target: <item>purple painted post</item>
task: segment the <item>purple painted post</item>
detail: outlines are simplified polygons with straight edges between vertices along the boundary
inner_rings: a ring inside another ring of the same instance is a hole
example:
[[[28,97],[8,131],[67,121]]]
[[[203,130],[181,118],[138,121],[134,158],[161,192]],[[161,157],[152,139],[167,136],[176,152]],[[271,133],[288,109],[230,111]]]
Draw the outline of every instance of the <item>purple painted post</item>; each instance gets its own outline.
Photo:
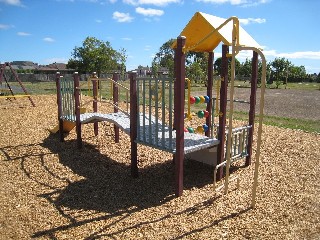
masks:
[[[130,130],[131,150],[131,174],[134,178],[138,177],[138,167],[137,148],[137,143],[135,142],[137,138],[137,127],[138,107],[137,90],[136,73],[130,73]]]
[[[175,53],[176,55],[176,82],[175,87],[176,89],[174,99],[174,116],[178,118],[175,119],[176,127],[176,145],[175,162],[174,160],[175,166],[175,195],[178,197],[182,195],[183,191],[183,178],[184,148],[184,108],[185,96],[184,92],[185,88],[185,55],[183,51],[184,46],[186,41],[186,37],[180,35],[177,39],[177,48]]]
[[[209,127],[207,132],[204,134],[208,137],[210,136],[210,132],[212,131],[211,121],[212,107],[212,96],[213,78],[213,68],[214,54],[213,52],[209,52],[208,65],[208,71],[207,90],[207,95],[209,98],[210,99],[209,103],[207,103],[206,111],[210,112],[209,113],[209,115],[206,119],[206,125]]]
[[[75,105],[76,123],[77,142],[77,145],[79,149],[82,148],[82,143],[81,130],[80,113],[80,95],[79,80],[79,76],[77,72],[75,72],[73,76],[74,80],[74,91]]]
[[[221,77],[220,98],[220,104],[219,121],[218,138],[220,142],[217,149],[217,165],[223,162],[224,160],[225,138],[226,115],[227,99],[228,76],[228,60],[227,55],[229,51],[229,47],[227,45],[223,45],[222,48],[222,52],[221,73]],[[221,166],[218,170],[217,175],[217,180],[218,180],[222,179],[223,175],[223,169]]]
[[[114,73],[113,76],[113,80],[115,83],[113,85],[113,102],[115,106],[118,106],[119,99],[118,84],[116,84],[119,78],[119,74],[118,73]],[[119,143],[119,127],[115,125],[114,124],[115,139],[115,143]],[[114,107],[114,111],[115,113],[118,112],[118,108],[116,107]]]
[[[61,119],[62,113],[62,106],[61,91],[60,74],[60,72],[57,72],[56,75],[56,82],[57,96],[58,114],[59,132],[60,141],[62,142],[64,141],[63,124],[63,120]]]
[[[98,110],[98,81],[95,77],[95,79],[92,79],[93,91],[93,112],[97,112]],[[98,122],[94,122],[94,133],[96,137],[98,134]]]
[[[252,67],[251,87],[250,102],[249,119],[249,123],[252,127],[248,130],[248,138],[247,151],[248,155],[246,158],[245,166],[249,166],[251,164],[252,148],[253,141],[254,125],[255,112],[256,98],[257,83],[258,73],[258,53],[254,51],[253,50]]]

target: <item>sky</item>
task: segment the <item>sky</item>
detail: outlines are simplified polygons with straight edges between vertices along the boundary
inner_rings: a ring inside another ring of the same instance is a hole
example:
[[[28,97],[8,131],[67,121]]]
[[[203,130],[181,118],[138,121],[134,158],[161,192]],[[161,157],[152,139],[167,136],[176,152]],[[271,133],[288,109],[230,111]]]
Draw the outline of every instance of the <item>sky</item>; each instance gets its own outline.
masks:
[[[86,37],[94,37],[104,42],[108,41],[113,49],[118,51],[122,48],[126,50],[127,58],[126,66],[128,70],[136,69],[139,65],[150,66],[154,56],[165,42],[173,38],[177,38],[194,14],[199,11],[223,18],[234,16],[238,17],[243,28],[263,47],[266,58],[268,62],[284,57],[297,66],[305,66],[307,73],[320,73],[320,36],[318,15],[320,7],[320,0],[0,0],[0,62],[23,61],[32,61],[42,65],[46,65],[54,62],[67,63],[71,56],[73,49],[81,46]],[[245,53],[241,53],[236,58],[241,62],[249,56]],[[215,57],[221,56],[221,47],[215,49]]]

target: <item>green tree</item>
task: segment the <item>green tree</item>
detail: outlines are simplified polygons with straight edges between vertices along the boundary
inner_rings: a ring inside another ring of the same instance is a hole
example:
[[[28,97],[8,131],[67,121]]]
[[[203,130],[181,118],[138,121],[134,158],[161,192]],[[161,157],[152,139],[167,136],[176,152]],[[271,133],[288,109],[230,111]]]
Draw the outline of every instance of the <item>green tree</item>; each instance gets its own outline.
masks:
[[[186,52],[186,75],[193,81],[202,81],[207,71],[208,53],[198,52]],[[171,77],[174,75],[174,51],[171,47],[175,39],[170,39],[161,46],[158,53],[156,53],[152,63],[152,75],[156,75],[159,70],[164,67],[167,68]]]
[[[247,78],[251,77],[252,71],[252,60],[247,58],[245,61],[246,62],[241,63],[239,67],[238,74],[236,74],[242,77]]]
[[[271,75],[276,84],[276,88],[278,88],[280,84],[282,84],[286,79],[287,78],[289,69],[292,65],[292,63],[288,60],[284,58],[275,58],[271,63]]]
[[[207,72],[208,60],[209,54],[206,52],[191,52],[193,51],[186,53],[186,74],[189,79],[194,82],[199,83],[203,82],[206,80]]]
[[[172,43],[173,45],[174,39],[170,39],[161,46],[158,53],[156,53],[154,58],[152,62],[152,73],[154,76],[158,74],[156,73],[162,68],[167,68],[169,72],[169,76],[172,77],[174,74],[174,49],[171,48]]]
[[[303,81],[307,76],[306,70],[304,66],[295,66],[293,65],[289,67],[288,72],[288,81],[294,82]]]
[[[222,61],[222,57],[218,57],[214,63],[214,69],[216,73],[217,71],[217,74],[221,75],[222,67],[221,69]],[[236,58],[235,60],[235,75],[238,75],[239,73],[240,65],[241,65],[239,61]],[[228,58],[228,75],[230,81],[231,71],[231,64],[232,58],[230,58],[232,57]]]
[[[110,42],[104,42],[94,37],[87,37],[83,42],[82,47],[75,47],[73,50],[71,60],[70,58],[66,67],[74,69],[79,72],[84,73],[97,72],[99,77],[101,73],[108,72],[114,70],[118,70],[123,68],[126,60],[125,50],[123,49],[118,52],[112,48]]]

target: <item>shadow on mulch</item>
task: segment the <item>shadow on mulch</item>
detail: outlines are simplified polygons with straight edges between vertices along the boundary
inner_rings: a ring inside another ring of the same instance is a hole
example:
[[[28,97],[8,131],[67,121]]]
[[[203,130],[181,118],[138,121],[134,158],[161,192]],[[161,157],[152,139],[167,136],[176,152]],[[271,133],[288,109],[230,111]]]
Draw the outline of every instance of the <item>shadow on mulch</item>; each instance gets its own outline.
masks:
[[[86,178],[76,182],[72,182],[64,189],[60,192],[58,197],[52,202],[58,207],[66,207],[70,209],[95,210],[101,212],[113,213],[134,207],[134,208],[143,209],[159,205],[174,198],[174,166],[172,159],[143,168],[139,170],[140,178],[133,178],[130,174],[130,158],[127,164],[117,162],[117,159],[112,159],[102,154],[92,145],[85,143],[83,149],[77,150],[75,140],[60,143],[57,136],[51,135],[43,142],[42,146],[49,149],[53,153],[58,154],[60,163],[69,168],[76,174]],[[189,189],[195,187],[202,187],[212,182],[212,168],[206,166],[200,163],[190,161],[186,161],[184,171],[184,189]],[[50,195],[42,195],[49,199]]]
[[[126,218],[131,214],[147,208],[158,206],[174,198],[174,165],[172,159],[168,159],[162,163],[158,163],[139,169],[140,174],[140,178],[132,178],[130,174],[130,156],[127,163],[121,163],[104,155],[92,145],[85,143],[83,149],[77,150],[75,140],[68,141],[60,143],[57,135],[49,135],[40,145],[45,148],[49,149],[51,154],[57,154],[59,158],[59,162],[66,167],[72,170],[74,174],[83,176],[85,179],[74,182],[70,179],[63,179],[70,183],[64,189],[47,186],[53,191],[39,195],[55,206],[60,215],[71,222],[68,224],[62,225],[45,230],[36,232],[30,237],[34,238],[46,236],[54,238],[56,233],[80,226],[90,223],[109,219],[115,217],[120,217],[120,221]],[[212,183],[212,168],[200,163],[192,161],[185,161],[184,168],[184,189],[200,188],[208,184]],[[175,214],[193,213],[212,204],[219,196],[193,206]],[[87,211],[95,211],[102,214],[97,214],[89,215],[81,220],[73,216],[77,211]],[[21,156],[17,158],[11,158],[3,148],[2,151],[8,160],[21,159],[21,169],[31,178],[24,166],[24,160],[29,156]],[[31,156],[39,156],[44,167],[44,153],[37,153]],[[172,217],[170,213],[154,221],[160,221]],[[56,174],[45,168],[49,174],[60,179]],[[90,236],[94,238],[102,235],[98,232]],[[139,221],[138,225],[149,224],[148,220],[144,222]],[[40,185],[44,184],[34,178]],[[234,216],[226,216],[227,219]]]
[[[70,182],[68,186],[62,190],[58,189],[50,193],[40,195],[53,204],[62,216],[70,220],[71,223],[39,232],[34,233],[33,238],[44,236],[54,236],[56,232],[62,231],[92,222],[103,220],[118,216],[122,219],[127,217],[132,213],[148,208],[160,205],[174,198],[174,165],[171,158],[164,162],[152,165],[139,170],[140,178],[132,178],[130,175],[130,159],[128,159],[128,164],[119,163],[116,159],[111,159],[103,155],[93,146],[86,142],[82,150],[76,149],[76,140],[60,143],[57,136],[51,134],[41,145],[49,150],[53,153],[58,154],[60,163],[71,169],[74,173],[85,177],[85,179],[75,182]],[[184,189],[189,189],[195,187],[201,187],[212,182],[212,169],[202,164],[191,161],[186,161],[184,171]],[[83,220],[77,220],[62,209],[79,210],[93,210],[108,213],[101,216],[89,217]],[[216,199],[212,199],[198,207],[202,208],[212,203]],[[197,206],[190,209],[184,211],[196,211]]]

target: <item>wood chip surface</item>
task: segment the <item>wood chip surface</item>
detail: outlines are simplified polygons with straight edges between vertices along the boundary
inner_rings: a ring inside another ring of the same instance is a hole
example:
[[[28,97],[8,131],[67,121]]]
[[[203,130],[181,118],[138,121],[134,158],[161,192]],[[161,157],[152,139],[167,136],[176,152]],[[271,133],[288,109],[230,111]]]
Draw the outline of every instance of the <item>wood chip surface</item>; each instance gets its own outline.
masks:
[[[94,136],[92,124],[83,126],[84,149],[77,150],[75,130],[71,131],[63,143],[59,142],[58,135],[50,134],[48,130],[57,124],[57,109],[55,95],[33,97],[37,107],[32,107],[28,100],[19,100],[20,105],[0,104],[0,239],[298,239],[320,239],[320,135],[300,131],[267,126],[263,126],[259,179],[256,208],[251,210],[251,196],[255,159],[250,167],[243,167],[243,161],[234,166],[232,175],[240,177],[240,188],[236,189],[236,183],[230,183],[230,192],[226,195],[221,192],[215,193],[213,189],[212,168],[186,159],[184,166],[184,192],[182,197],[174,198],[174,167],[171,154],[143,146],[138,146],[139,170],[140,177],[135,179],[130,176],[130,138],[120,131],[120,143],[113,143],[113,126],[106,123],[99,123],[99,136]]]

